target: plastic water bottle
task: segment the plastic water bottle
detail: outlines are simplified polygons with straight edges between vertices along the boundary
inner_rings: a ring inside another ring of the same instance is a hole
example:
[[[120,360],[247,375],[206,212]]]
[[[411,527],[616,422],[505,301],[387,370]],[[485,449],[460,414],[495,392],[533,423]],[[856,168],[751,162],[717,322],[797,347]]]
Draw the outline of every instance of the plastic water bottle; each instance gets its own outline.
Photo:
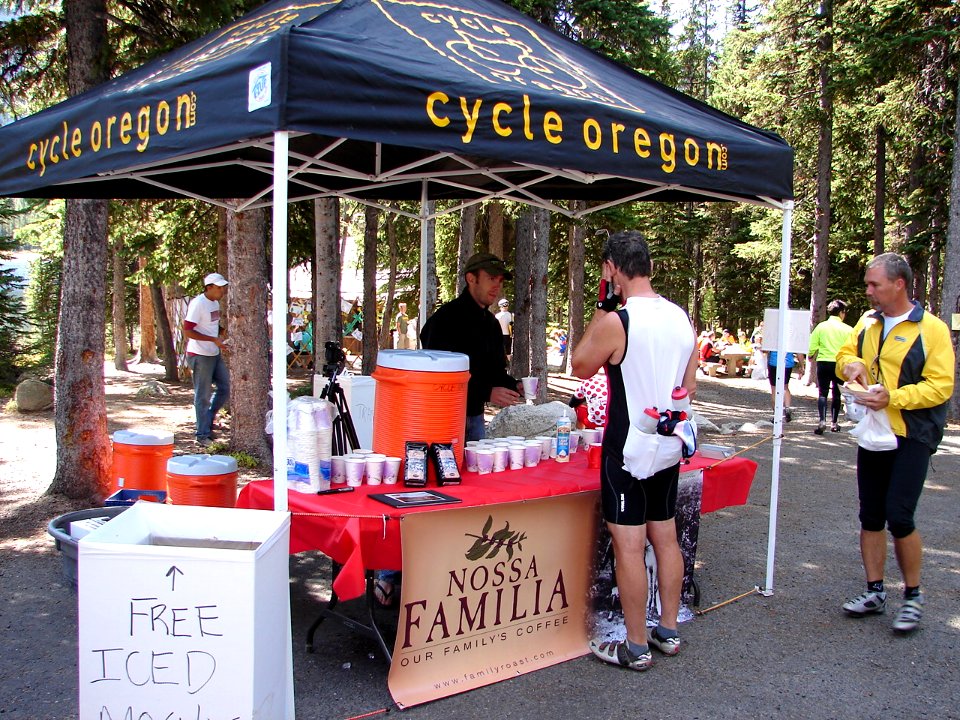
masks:
[[[673,409],[679,411],[689,411],[691,404],[688,391],[685,387],[676,387],[672,392],[672,396]]]
[[[649,434],[655,433],[660,419],[660,413],[656,407],[651,407],[645,409],[635,424],[643,432]]]

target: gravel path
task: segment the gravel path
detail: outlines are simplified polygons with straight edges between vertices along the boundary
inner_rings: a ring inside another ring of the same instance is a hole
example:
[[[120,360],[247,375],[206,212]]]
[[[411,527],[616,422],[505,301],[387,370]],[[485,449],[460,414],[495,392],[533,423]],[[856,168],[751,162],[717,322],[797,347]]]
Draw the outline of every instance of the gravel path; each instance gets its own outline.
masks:
[[[904,638],[890,632],[891,615],[850,620],[838,610],[843,599],[861,591],[862,575],[857,547],[855,445],[846,433],[815,436],[815,392],[794,380],[796,416],[783,439],[775,576],[772,597],[753,593],[683,624],[684,650],[675,658],[658,658],[650,673],[633,673],[606,666],[588,657],[405,711],[412,718],[522,718],[559,717],[720,718],[761,715],[782,718],[957,718],[960,693],[960,525],[960,428],[950,428],[930,471],[917,518],[925,543],[924,587],[929,600],[921,631]],[[73,508],[65,501],[41,496],[52,475],[55,450],[51,415],[26,416],[0,414],[0,623],[0,719],[56,720],[77,717],[77,594],[61,575],[60,560],[44,530],[49,519]],[[290,557],[297,718],[348,718],[393,707],[386,686],[386,668],[370,641],[331,625],[320,630],[315,654],[304,653],[302,642],[317,600],[326,596],[328,561],[316,553]],[[761,442],[746,454],[761,465],[747,505],[703,516],[696,569],[704,609],[765,584],[772,447],[768,430],[731,436],[707,435],[703,440],[743,447]],[[770,419],[767,381],[702,377],[696,409],[717,424]],[[159,406],[131,399],[144,373],[109,377],[111,430],[149,419],[189,430],[189,389],[177,388],[172,400]],[[552,397],[565,400],[576,381],[552,378]],[[895,598],[901,589],[893,559],[888,563],[888,586]]]

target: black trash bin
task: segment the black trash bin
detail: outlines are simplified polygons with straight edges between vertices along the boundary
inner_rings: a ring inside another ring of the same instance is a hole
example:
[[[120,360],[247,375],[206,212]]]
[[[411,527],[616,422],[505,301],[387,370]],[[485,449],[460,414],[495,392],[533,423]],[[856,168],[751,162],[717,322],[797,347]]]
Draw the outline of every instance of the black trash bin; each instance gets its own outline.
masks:
[[[61,552],[63,575],[76,587],[77,583],[78,553],[77,539],[70,536],[70,523],[93,518],[109,520],[126,510],[129,506],[124,504],[123,506],[101,507],[67,513],[59,516],[50,521],[48,525],[48,532],[54,539],[57,550]]]

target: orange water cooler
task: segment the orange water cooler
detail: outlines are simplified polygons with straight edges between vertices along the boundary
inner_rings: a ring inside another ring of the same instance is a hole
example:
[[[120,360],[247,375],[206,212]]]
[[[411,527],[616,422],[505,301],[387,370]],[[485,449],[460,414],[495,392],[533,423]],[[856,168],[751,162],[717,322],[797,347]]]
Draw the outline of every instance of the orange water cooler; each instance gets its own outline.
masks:
[[[174,438],[172,433],[145,429],[117,430],[113,435],[113,447],[110,494],[127,489],[167,491],[166,473],[167,460],[172,457],[174,446]]]
[[[172,457],[167,461],[166,476],[169,503],[176,505],[187,505],[235,508],[237,492],[237,462],[235,458],[223,455],[213,455],[198,454]]]
[[[458,466],[462,467],[466,416],[467,385],[469,378],[469,358],[465,354],[443,351],[421,350],[381,350],[378,355],[378,365],[372,376],[376,381],[373,439],[373,449],[377,452],[404,458],[405,441],[452,443]]]

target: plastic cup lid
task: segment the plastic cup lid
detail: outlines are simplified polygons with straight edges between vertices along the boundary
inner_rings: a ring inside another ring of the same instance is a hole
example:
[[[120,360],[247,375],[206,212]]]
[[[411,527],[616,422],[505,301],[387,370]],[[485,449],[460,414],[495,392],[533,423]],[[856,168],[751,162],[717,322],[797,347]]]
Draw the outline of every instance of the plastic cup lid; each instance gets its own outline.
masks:
[[[234,457],[223,455],[213,455],[198,454],[171,457],[167,462],[167,472],[176,475],[199,475],[203,476],[228,474],[237,471],[237,462]]]
[[[173,433],[165,431],[137,428],[128,430],[119,430],[115,431],[112,437],[114,443],[129,445],[174,445],[174,439]]]
[[[457,372],[469,370],[469,358],[466,354],[446,351],[430,350],[379,350],[376,364],[381,367],[394,369],[427,372]]]

